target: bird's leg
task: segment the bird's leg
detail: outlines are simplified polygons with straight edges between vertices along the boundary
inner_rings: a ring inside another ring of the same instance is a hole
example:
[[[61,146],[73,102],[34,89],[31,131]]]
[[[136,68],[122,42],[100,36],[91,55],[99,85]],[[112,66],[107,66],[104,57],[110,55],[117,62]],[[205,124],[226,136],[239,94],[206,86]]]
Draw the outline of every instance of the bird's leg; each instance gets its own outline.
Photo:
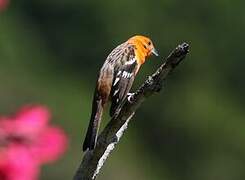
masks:
[[[128,93],[127,96],[128,101],[131,103],[133,102],[133,98],[135,93]]]

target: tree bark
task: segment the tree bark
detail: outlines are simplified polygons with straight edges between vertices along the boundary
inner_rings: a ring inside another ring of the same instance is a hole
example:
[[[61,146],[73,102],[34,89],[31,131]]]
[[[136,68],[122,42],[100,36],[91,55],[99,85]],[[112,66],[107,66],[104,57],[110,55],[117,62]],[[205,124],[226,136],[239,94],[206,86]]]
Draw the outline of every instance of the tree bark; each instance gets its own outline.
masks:
[[[81,163],[77,170],[73,180],[94,180],[100,171],[101,168],[108,157],[118,142],[126,129],[129,122],[133,116],[144,100],[156,92],[160,91],[167,76],[185,57],[189,51],[189,45],[186,43],[182,43],[175,48],[166,59],[166,61],[157,69],[155,73],[148,77],[146,80],[134,94],[130,97],[130,101],[126,101],[118,115],[112,118],[111,120],[104,129],[99,136],[97,142],[95,149],[91,151],[86,151],[83,158]]]

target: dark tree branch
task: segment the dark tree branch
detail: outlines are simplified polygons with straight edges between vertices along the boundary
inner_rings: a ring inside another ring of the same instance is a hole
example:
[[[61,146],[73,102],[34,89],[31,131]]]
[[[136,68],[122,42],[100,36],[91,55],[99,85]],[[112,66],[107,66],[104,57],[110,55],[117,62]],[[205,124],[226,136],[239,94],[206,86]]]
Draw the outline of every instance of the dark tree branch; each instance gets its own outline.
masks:
[[[98,138],[96,146],[93,151],[87,151],[84,155],[83,159],[74,177],[74,180],[94,180],[99,172],[104,163],[114,148],[117,143],[119,142],[120,138],[123,134],[124,130],[126,130],[128,123],[138,108],[146,98],[152,95],[152,94],[161,90],[163,82],[164,82],[167,76],[185,57],[189,51],[189,45],[186,43],[182,43],[175,48],[167,58],[165,63],[160,66],[155,73],[148,77],[148,78],[134,94],[130,98],[130,102],[126,101],[120,112],[115,118],[114,116],[101,133]]]

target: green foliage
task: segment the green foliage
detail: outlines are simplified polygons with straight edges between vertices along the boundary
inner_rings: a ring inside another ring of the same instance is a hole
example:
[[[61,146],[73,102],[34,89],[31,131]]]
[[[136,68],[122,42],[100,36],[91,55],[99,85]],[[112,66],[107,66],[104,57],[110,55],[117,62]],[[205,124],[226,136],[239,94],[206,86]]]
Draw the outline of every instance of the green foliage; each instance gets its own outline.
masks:
[[[243,109],[245,105],[245,98],[244,72],[245,63],[243,55],[243,40],[245,28],[244,2],[223,0],[192,1],[167,0],[163,1],[132,1],[128,0],[120,1],[105,0],[101,1],[80,1],[76,0],[64,1],[52,1],[30,0],[28,1],[10,1],[10,6],[0,14],[0,80],[2,84],[0,90],[0,108],[1,114],[13,112],[20,106],[27,103],[40,103],[48,105],[52,109],[55,123],[63,127],[70,137],[70,147],[65,157],[55,164],[44,167],[41,179],[71,179],[81,158],[81,145],[89,120],[91,103],[97,72],[108,54],[115,46],[136,34],[144,34],[151,37],[162,57],[167,55],[179,42],[187,41],[191,46],[191,50],[184,63],[179,66],[168,80],[165,90],[148,100],[137,113],[128,130],[116,150],[110,158],[98,179],[117,180],[124,179],[159,180],[165,179],[172,180],[239,180],[245,178],[244,166],[245,162],[245,122],[245,113]],[[160,59],[152,57],[150,61],[146,62],[136,81],[135,88],[161,63]]]

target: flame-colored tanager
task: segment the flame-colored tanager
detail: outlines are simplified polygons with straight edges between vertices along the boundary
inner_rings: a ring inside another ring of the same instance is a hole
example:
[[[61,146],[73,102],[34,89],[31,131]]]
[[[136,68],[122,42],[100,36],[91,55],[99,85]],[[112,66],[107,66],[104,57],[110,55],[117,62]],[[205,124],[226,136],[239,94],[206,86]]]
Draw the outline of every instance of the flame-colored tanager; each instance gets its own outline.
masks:
[[[116,47],[108,56],[99,72],[92,105],[92,110],[90,122],[88,127],[87,132],[83,146],[83,151],[88,149],[90,150],[94,149],[96,142],[99,126],[103,111],[103,109],[109,100],[111,101],[110,114],[111,116],[119,112],[131,88],[136,75],[140,67],[151,54],[158,56],[157,52],[153,45],[152,41],[148,37],[137,35],[132,37],[125,42]]]

